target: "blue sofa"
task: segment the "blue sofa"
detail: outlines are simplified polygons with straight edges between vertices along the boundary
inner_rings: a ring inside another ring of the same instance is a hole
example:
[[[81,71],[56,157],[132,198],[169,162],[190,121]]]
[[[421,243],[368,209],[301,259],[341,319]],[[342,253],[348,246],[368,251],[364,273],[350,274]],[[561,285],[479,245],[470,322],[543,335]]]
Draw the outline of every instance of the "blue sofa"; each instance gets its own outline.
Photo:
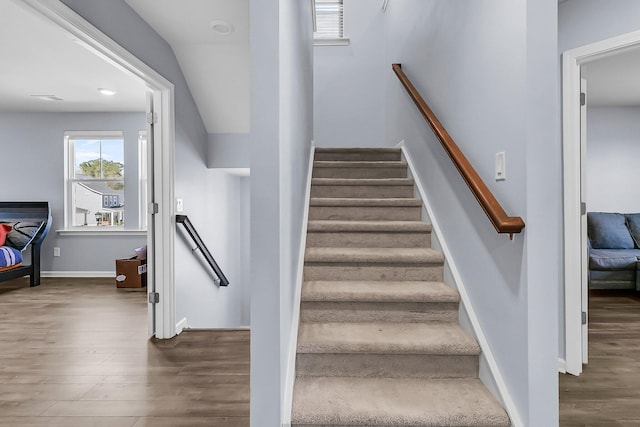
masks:
[[[638,274],[640,254],[640,213],[625,214],[602,212],[588,212],[587,217],[589,265],[589,289],[625,289],[640,290],[640,274]]]

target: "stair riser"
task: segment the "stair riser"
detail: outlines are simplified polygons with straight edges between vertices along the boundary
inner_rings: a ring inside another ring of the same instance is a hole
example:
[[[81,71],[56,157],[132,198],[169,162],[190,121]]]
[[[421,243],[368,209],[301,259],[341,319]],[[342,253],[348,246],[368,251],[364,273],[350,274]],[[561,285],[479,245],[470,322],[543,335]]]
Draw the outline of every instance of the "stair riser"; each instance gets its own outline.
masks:
[[[368,280],[379,281],[383,280],[390,281],[402,280],[421,281],[442,281],[443,273],[443,269],[442,265],[401,265],[357,264],[348,265],[340,264],[329,264],[325,263],[321,264],[307,263],[304,268],[304,280],[308,281],[313,280]]]
[[[326,198],[410,198],[414,197],[414,192],[413,185],[312,185],[311,190],[311,197]]]
[[[367,152],[324,152],[316,150],[314,157],[314,161],[401,161],[401,151]]]
[[[345,302],[303,301],[301,305],[300,320],[304,322],[406,322],[416,323],[437,322],[458,323],[458,303],[435,302],[431,303],[424,302],[420,303],[358,302]]]
[[[476,378],[478,374],[478,356],[472,355],[456,355],[402,354],[376,354],[360,353],[338,354],[297,353],[296,361],[296,375],[300,377],[305,376],[350,377],[362,377],[369,378],[376,377],[399,378]]]
[[[320,206],[316,207],[310,207],[309,212],[309,220],[396,220],[419,221],[421,218],[421,207],[352,207],[330,206]]]
[[[361,178],[366,179],[401,178],[407,178],[407,172],[406,167],[374,168],[347,168],[341,167],[337,168],[327,167],[314,167],[312,178],[330,178],[353,179],[357,179]]]
[[[402,233],[386,232],[382,233],[370,232],[309,232],[307,236],[307,247],[343,247],[347,248],[358,247],[371,247],[400,248],[430,247],[430,233]]]

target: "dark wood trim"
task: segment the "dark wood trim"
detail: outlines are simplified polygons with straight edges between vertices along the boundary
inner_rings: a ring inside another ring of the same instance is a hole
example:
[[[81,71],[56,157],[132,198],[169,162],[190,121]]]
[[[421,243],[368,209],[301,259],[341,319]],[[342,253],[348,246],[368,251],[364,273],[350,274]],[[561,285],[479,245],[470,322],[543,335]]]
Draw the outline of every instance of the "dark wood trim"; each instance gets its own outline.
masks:
[[[400,64],[392,64],[392,68],[427,122],[430,126],[457,169],[498,233],[507,233],[512,240],[514,233],[519,233],[526,226],[522,218],[508,216],[500,204],[459,148],[408,78],[402,70]]]

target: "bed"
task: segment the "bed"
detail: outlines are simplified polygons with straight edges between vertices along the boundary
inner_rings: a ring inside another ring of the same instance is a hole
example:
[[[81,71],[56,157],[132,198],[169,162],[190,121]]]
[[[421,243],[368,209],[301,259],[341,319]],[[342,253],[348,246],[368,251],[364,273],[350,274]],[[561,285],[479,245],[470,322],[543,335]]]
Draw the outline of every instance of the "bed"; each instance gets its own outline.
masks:
[[[40,254],[42,244],[51,227],[52,220],[48,202],[0,202],[0,261],[0,282],[26,276],[30,276],[30,286],[40,286]],[[28,251],[30,255],[30,263],[26,264],[22,254]]]

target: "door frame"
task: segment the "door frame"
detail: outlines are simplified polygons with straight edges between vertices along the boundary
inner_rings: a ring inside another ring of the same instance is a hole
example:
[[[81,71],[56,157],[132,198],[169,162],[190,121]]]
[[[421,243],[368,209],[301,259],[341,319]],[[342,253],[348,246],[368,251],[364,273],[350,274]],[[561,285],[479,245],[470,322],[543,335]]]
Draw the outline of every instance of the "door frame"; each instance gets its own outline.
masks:
[[[155,304],[155,337],[162,339],[170,338],[176,335],[175,308],[175,281],[174,264],[175,228],[173,207],[174,191],[174,85],[59,0],[22,0],[23,3],[72,35],[86,48],[120,69],[143,80],[153,95],[154,108],[158,118],[154,131],[154,166],[148,170],[153,176],[155,186],[153,194],[149,194],[149,201],[158,203],[158,211],[154,219],[155,227],[147,232],[147,243],[153,245],[150,250],[153,254],[149,261],[150,276],[155,280],[155,290],[160,296],[159,303]]]
[[[581,265],[582,237],[580,208],[582,183],[581,178],[581,156],[580,91],[581,65],[609,56],[640,45],[640,30],[565,51],[562,55],[562,67],[563,158],[564,198],[564,249],[565,325],[565,368],[567,373],[578,375],[582,372],[583,356],[583,345],[581,314],[583,310],[582,294],[587,285],[582,281]]]

